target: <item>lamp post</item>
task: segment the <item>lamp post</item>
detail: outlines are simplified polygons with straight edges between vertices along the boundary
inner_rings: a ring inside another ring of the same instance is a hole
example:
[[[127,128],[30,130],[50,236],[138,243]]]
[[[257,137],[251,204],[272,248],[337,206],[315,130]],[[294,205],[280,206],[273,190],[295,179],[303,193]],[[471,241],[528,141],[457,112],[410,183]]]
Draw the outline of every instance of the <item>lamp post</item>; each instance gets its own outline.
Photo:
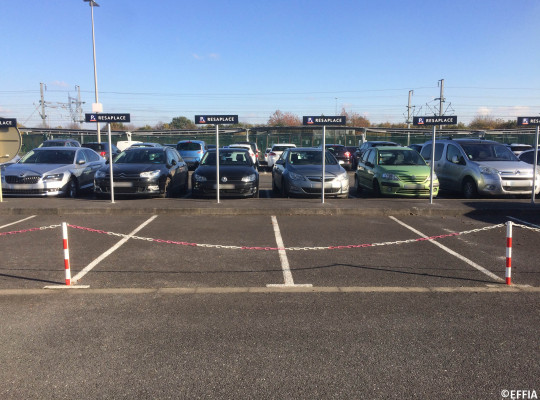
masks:
[[[93,57],[94,74],[95,92],[95,104],[92,108],[92,112],[103,112],[100,103],[99,105],[98,90],[97,76],[96,59],[95,43],[94,24],[94,16],[93,7],[99,7],[99,4],[93,0],[83,0],[84,2],[88,2],[90,6],[91,10],[92,30]],[[101,143],[100,127],[99,123],[97,123],[97,141]]]

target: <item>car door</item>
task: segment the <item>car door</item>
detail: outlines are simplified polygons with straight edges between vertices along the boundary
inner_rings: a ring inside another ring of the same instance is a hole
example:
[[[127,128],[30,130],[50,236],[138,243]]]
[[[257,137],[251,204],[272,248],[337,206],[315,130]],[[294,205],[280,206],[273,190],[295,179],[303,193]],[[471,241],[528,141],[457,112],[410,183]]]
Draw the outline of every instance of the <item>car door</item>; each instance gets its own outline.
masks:
[[[437,170],[436,173],[438,177],[440,185],[447,190],[458,191],[461,189],[461,177],[463,173],[463,170],[466,164],[465,160],[465,156],[459,147],[453,144],[448,144],[444,152],[444,157],[439,163],[440,165]]]
[[[86,148],[82,148],[78,151],[83,153],[86,161],[84,165],[84,169],[82,172],[82,176],[83,178],[79,180],[79,186],[82,188],[88,187],[92,187],[94,182],[94,176],[98,169],[99,169],[104,165],[101,157],[94,151],[90,149]]]
[[[373,148],[366,151],[363,155],[358,165],[357,174],[358,183],[363,187],[372,188],[373,173],[373,169],[376,156],[376,150]]]
[[[281,189],[282,183],[283,174],[285,170],[286,164],[286,160],[288,157],[289,151],[288,149],[284,151],[283,151],[281,155],[278,160],[274,163],[274,166],[272,172],[273,186],[277,187],[277,188]]]

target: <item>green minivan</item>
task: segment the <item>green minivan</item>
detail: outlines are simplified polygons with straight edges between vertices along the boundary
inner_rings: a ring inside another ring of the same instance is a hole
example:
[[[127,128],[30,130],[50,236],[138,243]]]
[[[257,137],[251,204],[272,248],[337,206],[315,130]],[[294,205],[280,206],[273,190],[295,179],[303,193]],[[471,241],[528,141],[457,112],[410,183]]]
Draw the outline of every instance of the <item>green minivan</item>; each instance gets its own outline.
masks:
[[[373,147],[363,154],[355,173],[355,185],[358,194],[364,189],[373,190],[376,195],[386,195],[410,197],[430,197],[430,168],[416,150],[407,147],[393,146],[391,147]],[[434,174],[433,189],[433,196],[438,195],[439,185],[438,178]]]

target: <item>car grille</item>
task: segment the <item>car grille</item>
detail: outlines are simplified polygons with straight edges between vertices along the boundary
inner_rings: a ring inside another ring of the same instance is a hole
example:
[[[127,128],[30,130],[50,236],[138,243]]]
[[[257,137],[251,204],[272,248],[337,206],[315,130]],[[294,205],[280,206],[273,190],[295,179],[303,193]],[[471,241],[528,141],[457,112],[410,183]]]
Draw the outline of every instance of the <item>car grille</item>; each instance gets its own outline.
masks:
[[[427,177],[428,176],[423,175],[421,176],[401,175],[398,176],[401,181],[411,183],[421,183],[426,181]]]
[[[402,194],[407,195],[405,194],[412,195],[428,195],[430,194],[430,190],[428,189],[400,189],[395,193],[398,194]]]
[[[15,195],[44,195],[48,192],[44,189],[3,189],[3,193],[6,195],[12,194]]]
[[[321,182],[322,178],[321,176],[307,176],[307,179],[314,182]],[[325,176],[325,182],[330,182],[334,180],[336,178],[333,176],[329,177]]]
[[[311,194],[319,194],[321,193],[321,189],[319,188],[302,188],[306,193]],[[326,193],[324,194],[335,194],[340,192],[341,188],[325,188],[324,192]]]
[[[36,183],[40,180],[41,176],[27,176],[23,177],[7,175],[5,178],[7,183],[12,184],[34,184]]]

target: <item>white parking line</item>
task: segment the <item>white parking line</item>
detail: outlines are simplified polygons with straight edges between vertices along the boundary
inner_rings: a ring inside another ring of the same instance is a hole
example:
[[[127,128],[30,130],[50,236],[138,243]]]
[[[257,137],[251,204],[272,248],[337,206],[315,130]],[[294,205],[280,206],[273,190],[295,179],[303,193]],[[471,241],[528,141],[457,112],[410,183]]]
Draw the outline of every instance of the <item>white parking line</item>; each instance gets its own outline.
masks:
[[[128,236],[122,239],[115,245],[101,255],[93,261],[82,270],[74,277],[72,279],[72,284],[74,284],[90,271],[98,264],[107,257],[129,240],[129,236],[133,236],[139,231],[151,222],[158,216],[154,215],[142,224],[138,226],[135,230],[128,234]]]
[[[540,230],[540,226],[538,225],[533,224],[526,221],[521,220],[517,218],[509,216],[506,217],[517,222],[521,224],[522,224],[535,228],[539,228]]]
[[[429,242],[437,246],[452,255],[456,257],[465,262],[474,268],[483,273],[494,280],[504,282],[504,279],[499,277],[486,269],[458,253],[437,242],[433,240],[429,240]],[[422,237],[428,237],[428,236],[390,215],[389,218]]]
[[[276,216],[271,216],[272,222],[276,239],[276,244],[279,249],[278,251],[284,278],[285,284],[267,284],[266,287],[281,287],[285,286],[290,287],[312,287],[312,284],[295,284],[292,275],[290,268],[283,241],[280,231]]]
[[[30,219],[35,217],[35,215],[31,215],[33,216],[30,216],[21,220],[16,221],[2,226],[0,226],[0,229],[16,224]]]

